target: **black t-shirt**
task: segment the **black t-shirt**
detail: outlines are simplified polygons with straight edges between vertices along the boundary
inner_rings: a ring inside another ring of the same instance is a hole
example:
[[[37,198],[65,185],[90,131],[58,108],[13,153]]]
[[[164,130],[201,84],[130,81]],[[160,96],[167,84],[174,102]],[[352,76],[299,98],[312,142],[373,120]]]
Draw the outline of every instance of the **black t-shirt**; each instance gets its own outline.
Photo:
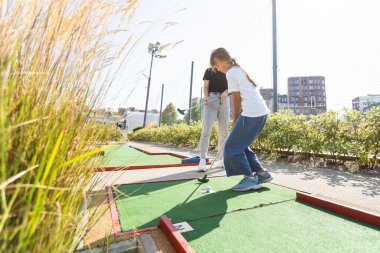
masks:
[[[204,74],[203,80],[209,80],[209,93],[212,92],[217,92],[221,93],[225,91],[226,90],[228,86],[227,85],[226,75],[223,73],[213,69],[214,68],[207,68]]]

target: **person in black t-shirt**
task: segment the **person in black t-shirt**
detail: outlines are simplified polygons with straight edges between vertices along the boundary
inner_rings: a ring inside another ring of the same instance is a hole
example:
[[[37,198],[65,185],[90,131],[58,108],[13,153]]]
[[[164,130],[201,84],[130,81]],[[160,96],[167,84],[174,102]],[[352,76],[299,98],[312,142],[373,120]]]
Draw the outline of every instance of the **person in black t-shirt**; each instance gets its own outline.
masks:
[[[207,171],[206,162],[209,144],[209,141],[213,125],[216,119],[218,120],[218,126],[219,130],[218,137],[218,151],[223,152],[221,150],[228,134],[228,126],[230,118],[230,108],[228,96],[227,82],[225,74],[212,68],[207,68],[203,76],[204,86],[204,115],[202,123],[202,131],[199,145],[200,147],[200,161],[198,167],[198,171]],[[222,158],[215,163],[215,167],[224,167]]]

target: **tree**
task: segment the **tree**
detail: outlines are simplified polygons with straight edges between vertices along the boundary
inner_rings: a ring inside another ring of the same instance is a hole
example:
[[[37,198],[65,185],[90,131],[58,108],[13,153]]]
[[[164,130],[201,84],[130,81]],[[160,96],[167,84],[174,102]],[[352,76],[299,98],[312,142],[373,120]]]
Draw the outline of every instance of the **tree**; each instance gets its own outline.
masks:
[[[193,121],[197,121],[201,120],[201,114],[199,102],[199,98],[197,97],[192,99],[192,106],[193,108],[191,110],[191,120]],[[188,110],[184,118],[184,121],[187,122],[189,117],[189,110]]]
[[[175,123],[177,119],[178,114],[177,113],[176,107],[172,104],[174,103],[169,103],[163,111],[162,114],[162,124],[166,124],[171,125]]]

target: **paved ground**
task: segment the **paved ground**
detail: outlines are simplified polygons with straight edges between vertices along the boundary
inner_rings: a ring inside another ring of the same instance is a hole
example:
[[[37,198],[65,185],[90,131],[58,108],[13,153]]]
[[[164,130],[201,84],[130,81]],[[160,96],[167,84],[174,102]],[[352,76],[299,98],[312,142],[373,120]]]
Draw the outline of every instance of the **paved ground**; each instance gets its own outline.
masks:
[[[333,168],[325,168],[311,167],[297,163],[277,162],[262,160],[263,165],[271,171],[274,177],[273,183],[294,189],[320,195],[338,200],[342,202],[361,207],[368,210],[380,213],[380,176],[361,173],[351,173],[344,170],[340,170]],[[99,190],[112,184],[121,184],[137,182],[165,181],[171,179],[184,179],[197,178],[203,174],[196,171],[196,167],[176,167],[169,168],[137,170],[95,173],[94,181],[97,181],[95,190]],[[129,142],[130,145],[152,152],[174,152],[178,154],[189,156],[197,155],[197,150],[193,149],[174,147],[165,145],[137,142]],[[216,168],[209,173],[214,176],[225,176],[224,169]],[[212,159],[214,154],[210,154]]]

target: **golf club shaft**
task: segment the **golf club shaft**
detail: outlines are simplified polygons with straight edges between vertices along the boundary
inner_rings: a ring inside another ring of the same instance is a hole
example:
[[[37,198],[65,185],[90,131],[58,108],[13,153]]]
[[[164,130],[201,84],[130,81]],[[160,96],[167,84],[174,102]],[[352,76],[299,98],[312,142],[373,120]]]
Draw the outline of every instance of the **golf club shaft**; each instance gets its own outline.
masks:
[[[220,150],[218,150],[218,152],[209,169],[210,170],[211,170],[216,160],[219,158],[222,151],[225,145],[226,141],[228,137],[228,135],[222,146]],[[206,172],[208,171],[206,171],[204,176],[202,178],[198,178],[198,181],[202,183],[205,183],[209,181],[209,179],[207,179],[208,175],[210,175]]]
[[[216,156],[210,166],[209,170],[211,170],[215,162],[217,161],[221,154],[224,148],[224,147],[229,135],[228,134],[226,138],[223,143],[223,144],[218,152]],[[206,171],[206,175],[208,175],[207,173]]]

